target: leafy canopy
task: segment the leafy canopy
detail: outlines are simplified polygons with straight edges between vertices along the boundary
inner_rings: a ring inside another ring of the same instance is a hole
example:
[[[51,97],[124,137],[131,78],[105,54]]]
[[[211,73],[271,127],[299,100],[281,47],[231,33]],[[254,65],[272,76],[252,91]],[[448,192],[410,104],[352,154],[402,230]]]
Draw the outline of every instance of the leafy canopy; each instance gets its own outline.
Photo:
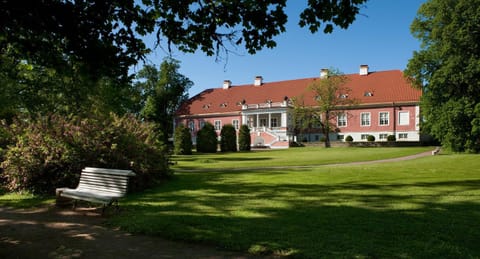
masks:
[[[126,78],[129,67],[145,57],[149,50],[141,38],[152,34],[156,34],[157,44],[165,46],[169,49],[173,46],[184,52],[192,52],[200,50],[208,55],[215,55],[231,46],[243,46],[251,55],[265,47],[271,48],[277,46],[274,37],[284,32],[287,20],[286,7],[286,0],[242,1],[199,0],[181,1],[150,0],[136,1],[132,0],[118,1],[111,0],[97,1],[92,0],[70,1],[47,0],[33,1],[0,1],[0,48],[2,53],[7,46],[12,46],[21,58],[35,64],[57,69],[69,68],[74,64],[82,72],[96,77],[103,76]],[[311,32],[316,32],[321,28],[326,33],[332,32],[335,24],[345,29],[353,22],[361,7],[367,0],[310,0],[300,16],[299,26],[308,27]]]
[[[421,87],[423,91],[422,103],[421,103],[424,120],[422,129],[435,137],[446,147],[456,151],[463,151],[476,152],[480,151],[480,82],[477,78],[480,78],[480,0],[430,0],[421,6],[411,26],[412,34],[421,41],[421,50],[414,52],[413,57],[409,61],[405,74],[409,76],[417,87]]]

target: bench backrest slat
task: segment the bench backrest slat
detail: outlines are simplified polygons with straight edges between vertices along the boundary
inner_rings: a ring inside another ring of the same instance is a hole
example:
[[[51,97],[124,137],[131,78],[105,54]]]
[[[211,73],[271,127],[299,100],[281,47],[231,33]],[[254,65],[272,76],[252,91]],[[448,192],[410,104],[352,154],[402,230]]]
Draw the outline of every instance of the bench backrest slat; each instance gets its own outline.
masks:
[[[128,177],[135,175],[132,171],[128,170],[109,169],[97,168],[86,167],[82,172],[80,177],[80,181],[77,188],[79,190],[96,192],[118,196],[122,196],[126,194],[128,186]]]

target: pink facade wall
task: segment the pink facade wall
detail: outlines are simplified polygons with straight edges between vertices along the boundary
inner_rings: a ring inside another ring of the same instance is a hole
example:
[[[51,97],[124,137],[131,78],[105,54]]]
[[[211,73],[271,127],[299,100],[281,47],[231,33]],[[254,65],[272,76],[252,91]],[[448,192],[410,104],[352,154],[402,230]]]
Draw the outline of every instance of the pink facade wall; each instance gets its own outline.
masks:
[[[178,119],[176,122],[177,125],[182,124],[186,126],[186,127],[190,127],[192,122],[193,123],[194,129],[192,133],[192,137],[196,137],[197,133],[201,128],[201,126],[200,128],[202,122],[204,123],[208,122],[215,126],[215,121],[220,121],[220,128],[227,124],[233,124],[233,120],[238,120],[239,124],[239,128],[242,124],[242,117],[239,115],[234,115],[234,116],[212,117],[200,118]],[[220,135],[220,130],[217,130],[217,135]]]
[[[406,106],[404,107],[397,107],[373,108],[352,110],[348,111],[347,120],[347,126],[339,127],[340,132],[373,132],[396,131],[415,131],[417,127],[416,116],[416,106]],[[370,113],[370,126],[361,126],[361,113]],[[399,125],[400,113],[405,113],[403,112],[408,112],[408,125]],[[388,112],[388,125],[380,125],[380,113],[384,112]]]

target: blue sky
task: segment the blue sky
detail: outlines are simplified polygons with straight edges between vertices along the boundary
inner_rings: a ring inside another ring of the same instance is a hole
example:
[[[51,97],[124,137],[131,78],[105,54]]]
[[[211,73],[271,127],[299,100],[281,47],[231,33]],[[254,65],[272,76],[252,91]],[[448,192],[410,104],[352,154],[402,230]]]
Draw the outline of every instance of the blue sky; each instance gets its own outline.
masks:
[[[206,89],[221,87],[224,80],[231,80],[233,85],[252,84],[255,76],[262,76],[265,82],[295,79],[319,76],[321,68],[336,68],[346,74],[357,73],[361,64],[368,64],[371,71],[377,71],[397,69],[404,70],[414,50],[419,50],[420,44],[410,33],[410,25],[414,18],[418,9],[425,0],[369,0],[354,23],[346,30],[336,28],[332,34],[324,34],[320,32],[312,35],[307,28],[298,27],[299,14],[308,1],[290,0],[286,3],[289,19],[286,32],[276,38],[277,47],[273,49],[265,49],[254,55],[250,55],[244,51],[237,50],[241,55],[230,54],[227,60],[216,62],[214,57],[209,57],[201,52],[186,54],[177,51],[173,53],[173,57],[181,61],[181,67],[180,72],[194,82],[194,86],[188,91],[191,97]],[[150,61],[158,65],[167,54],[162,49],[158,49],[148,57]]]

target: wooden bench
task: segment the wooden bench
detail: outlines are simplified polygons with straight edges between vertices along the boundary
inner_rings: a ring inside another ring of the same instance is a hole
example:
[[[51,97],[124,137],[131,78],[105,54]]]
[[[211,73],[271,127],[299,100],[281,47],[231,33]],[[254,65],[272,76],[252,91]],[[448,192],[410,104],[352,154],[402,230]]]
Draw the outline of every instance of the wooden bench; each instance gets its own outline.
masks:
[[[440,151],[441,150],[440,147],[436,147],[435,150],[432,151],[432,155],[437,155]]]
[[[136,175],[130,170],[123,170],[87,167],[82,170],[79,183],[76,189],[66,188],[57,188],[56,190],[57,198],[68,198],[74,200],[73,207],[75,208],[78,200],[81,200],[96,203],[100,203],[103,205],[102,212],[102,216],[107,206],[115,205],[118,210],[118,200],[126,195],[128,187],[129,177]]]

